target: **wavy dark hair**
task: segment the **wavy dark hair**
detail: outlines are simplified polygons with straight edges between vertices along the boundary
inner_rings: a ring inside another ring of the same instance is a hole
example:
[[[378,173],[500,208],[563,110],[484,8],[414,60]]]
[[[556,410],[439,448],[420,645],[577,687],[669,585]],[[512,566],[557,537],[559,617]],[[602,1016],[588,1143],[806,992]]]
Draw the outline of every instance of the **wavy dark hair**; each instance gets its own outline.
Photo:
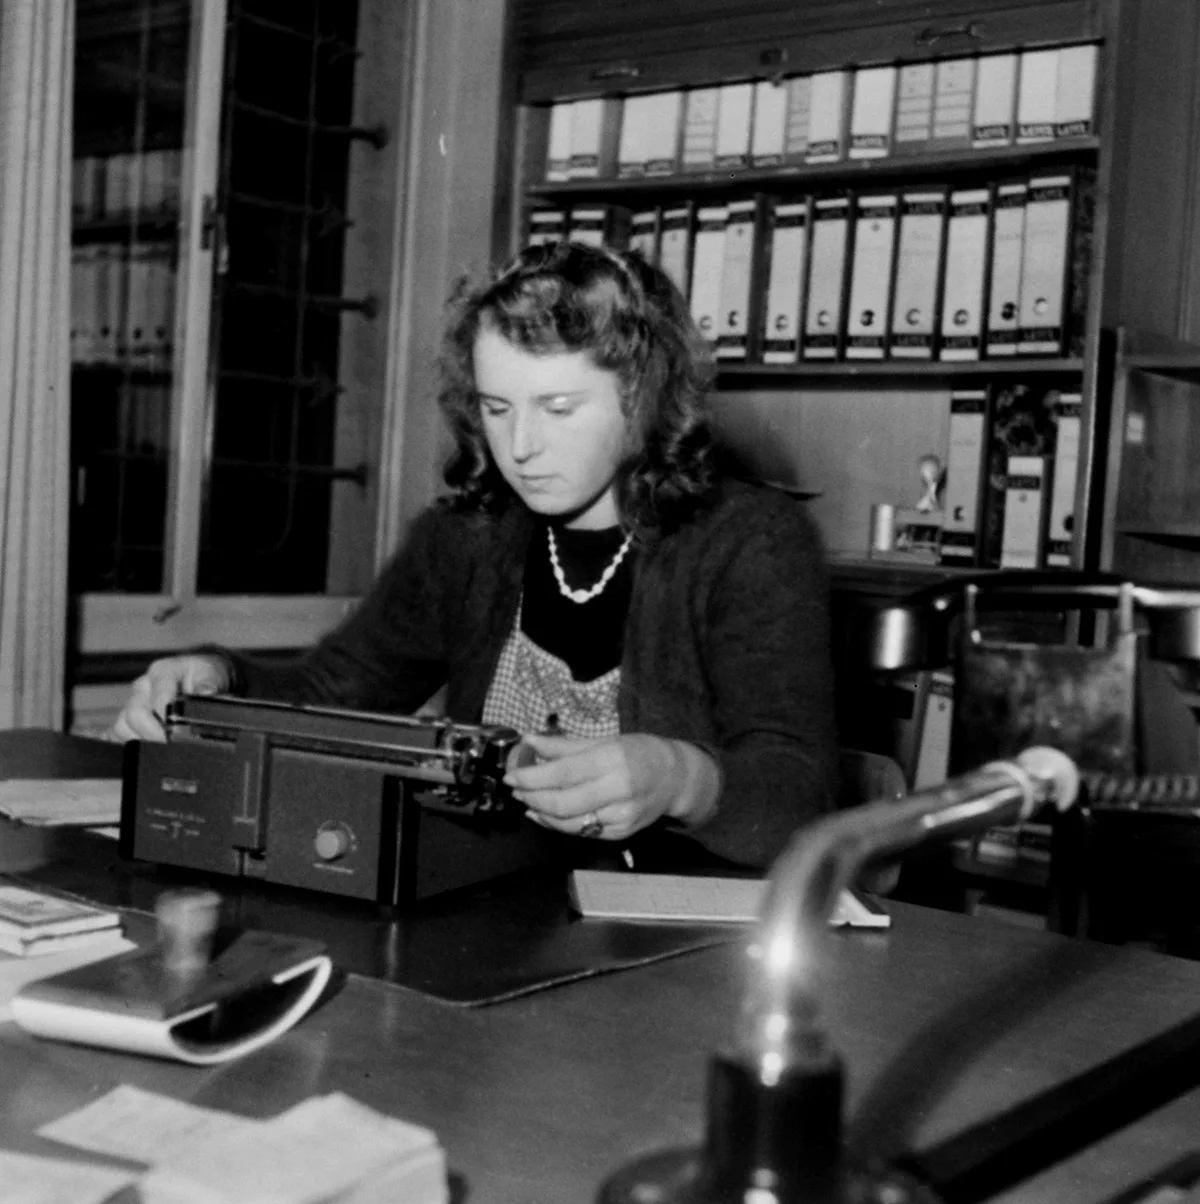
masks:
[[[484,435],[473,367],[473,350],[481,327],[493,328],[512,344],[535,355],[584,350],[598,367],[614,372],[630,432],[629,453],[616,474],[616,502],[623,526],[645,539],[675,527],[709,498],[714,487],[714,447],[705,415],[705,396],[713,381],[710,349],[693,322],[684,298],[668,276],[637,253],[569,242],[530,246],[482,281],[462,277],[451,296],[441,357],[439,403],[454,436],[455,450],[443,473],[456,507],[492,511],[503,509],[515,496],[492,460]]]

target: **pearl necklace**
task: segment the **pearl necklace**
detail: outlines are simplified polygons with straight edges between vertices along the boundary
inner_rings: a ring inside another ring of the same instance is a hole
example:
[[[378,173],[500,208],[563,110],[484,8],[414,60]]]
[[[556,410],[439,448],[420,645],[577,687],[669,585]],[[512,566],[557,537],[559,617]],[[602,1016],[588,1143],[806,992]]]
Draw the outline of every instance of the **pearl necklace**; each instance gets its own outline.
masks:
[[[632,544],[632,534],[627,535],[612,561],[607,566],[597,582],[587,590],[569,588],[559,560],[556,542],[552,527],[547,526],[549,554],[552,568],[559,590],[563,597],[577,604],[583,604],[599,596],[610,582],[624,559]]]

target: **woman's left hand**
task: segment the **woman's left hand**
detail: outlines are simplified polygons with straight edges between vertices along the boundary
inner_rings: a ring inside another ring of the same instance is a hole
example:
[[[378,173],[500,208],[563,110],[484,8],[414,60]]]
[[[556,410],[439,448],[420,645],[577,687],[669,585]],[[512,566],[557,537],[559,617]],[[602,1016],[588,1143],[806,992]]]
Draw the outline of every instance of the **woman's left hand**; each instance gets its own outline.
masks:
[[[715,812],[720,789],[720,772],[716,762],[707,752],[687,742],[633,732],[609,739],[588,739],[536,734],[527,735],[522,744],[537,755],[537,762],[508,770],[505,780],[536,821],[567,834],[593,836],[621,842],[665,815],[691,827],[703,823]]]

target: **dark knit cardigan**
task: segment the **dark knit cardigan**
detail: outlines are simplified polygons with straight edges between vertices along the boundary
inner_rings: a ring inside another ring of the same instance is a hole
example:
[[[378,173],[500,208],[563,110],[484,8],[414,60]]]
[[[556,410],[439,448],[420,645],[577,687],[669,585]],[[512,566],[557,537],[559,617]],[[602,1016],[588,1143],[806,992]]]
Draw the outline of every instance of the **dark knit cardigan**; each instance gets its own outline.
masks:
[[[716,816],[688,834],[717,857],[762,868],[781,852],[793,830],[834,805],[836,765],[826,583],[819,540],[800,503],[776,491],[730,482],[713,502],[677,529],[640,550],[625,634],[618,705],[620,729],[688,741],[710,752],[720,764],[723,786]],[[413,711],[445,684],[447,715],[461,722],[479,722],[498,659],[516,618],[533,518],[523,506],[512,505],[499,517],[435,506],[418,519],[405,545],[383,570],[367,597],[343,623],[293,664],[269,666],[234,655],[235,690],[245,695],[401,713]]]

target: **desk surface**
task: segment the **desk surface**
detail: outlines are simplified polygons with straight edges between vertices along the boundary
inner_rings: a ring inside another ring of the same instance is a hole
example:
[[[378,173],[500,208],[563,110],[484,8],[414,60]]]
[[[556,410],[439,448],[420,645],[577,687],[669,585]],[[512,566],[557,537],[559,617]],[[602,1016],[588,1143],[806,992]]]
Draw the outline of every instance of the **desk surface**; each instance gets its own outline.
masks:
[[[31,1039],[12,1026],[0,1026],[0,1147],[62,1153],[32,1135],[37,1127],[125,1081],[200,1104],[251,1115],[269,1115],[312,1093],[342,1089],[376,1108],[437,1130],[468,1204],[589,1204],[600,1182],[637,1152],[695,1142],[701,1133],[706,1055],[728,1041],[743,982],[743,953],[733,944],[479,1008],[463,1008],[355,975],[339,993],[278,1042],[236,1063],[197,1069]],[[831,932],[824,987],[828,1025],[848,1064],[848,1135],[853,1146],[877,1156],[932,1144],[1193,1015],[1200,1004],[1200,963],[1075,941],[972,918],[892,903],[895,924],[889,933]],[[997,1199],[1062,1204],[1103,1201],[1200,1145],[1200,1092],[1193,1092]]]

